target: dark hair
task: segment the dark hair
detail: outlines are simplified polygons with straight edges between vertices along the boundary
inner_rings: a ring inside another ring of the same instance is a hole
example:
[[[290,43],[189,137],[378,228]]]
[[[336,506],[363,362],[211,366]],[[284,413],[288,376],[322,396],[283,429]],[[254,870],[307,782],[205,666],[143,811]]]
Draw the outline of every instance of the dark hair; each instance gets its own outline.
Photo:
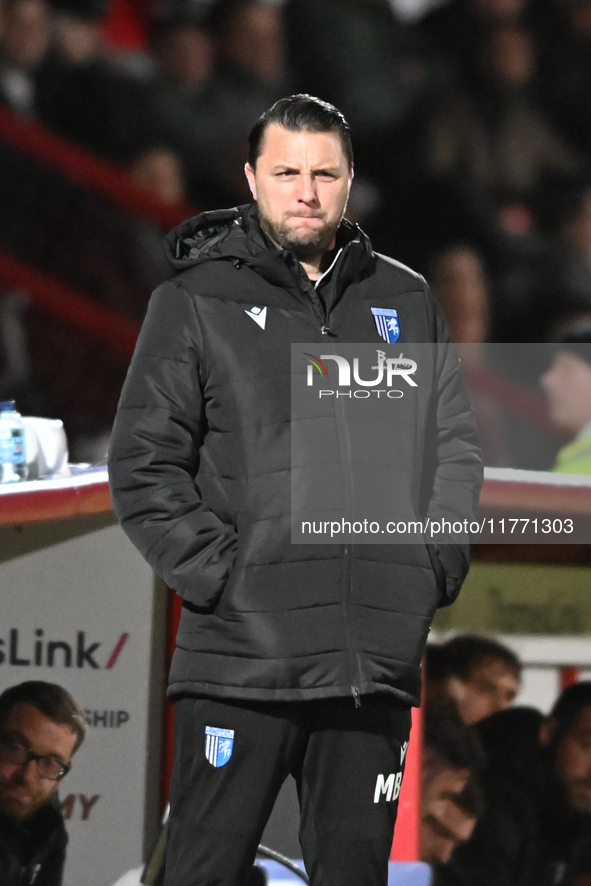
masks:
[[[30,704],[55,723],[66,726],[76,735],[76,741],[73,751],[77,750],[83,741],[86,733],[86,723],[83,711],[70,694],[62,686],[42,681],[27,681],[7,689],[0,696],[0,729],[2,729],[14,707],[18,704],[23,703]]]
[[[106,0],[49,0],[49,5],[54,12],[63,14],[82,21],[102,21],[106,19],[107,15],[107,4]]]
[[[262,144],[265,132],[269,125],[276,123],[290,131],[336,132],[340,139],[349,167],[353,168],[353,153],[349,126],[344,116],[336,107],[316,97],[306,94],[296,94],[279,100],[269,109],[262,114],[250,132],[248,161],[253,170],[262,151]]]
[[[521,663],[515,654],[503,644],[484,636],[467,634],[456,636],[441,646],[442,652],[438,663],[440,676],[444,676],[443,669],[445,670],[445,676],[455,676],[465,681],[469,680],[474,670],[486,659],[494,658],[503,661],[519,679],[521,672]]]
[[[430,705],[425,712],[423,739],[425,748],[430,750],[446,767],[458,769],[467,769],[472,774],[478,774],[485,766],[485,756],[475,731],[461,720],[454,705],[450,703],[442,702]]]
[[[267,0],[215,0],[208,9],[206,15],[207,24],[212,34],[219,38],[223,37],[225,31],[232,22],[232,18],[243,9],[252,6],[260,5]]]
[[[560,694],[549,715],[557,722],[557,729],[553,739],[554,744],[559,743],[562,739],[575,725],[583,708],[591,706],[591,681],[580,681],[568,687]]]
[[[445,679],[448,675],[448,662],[445,645],[438,643],[427,643],[424,651],[423,664],[424,680],[431,682]]]
[[[156,16],[149,26],[148,37],[151,49],[159,51],[169,38],[179,32],[196,30],[208,33],[207,17],[205,11],[195,10],[191,7],[187,9],[173,9]]]

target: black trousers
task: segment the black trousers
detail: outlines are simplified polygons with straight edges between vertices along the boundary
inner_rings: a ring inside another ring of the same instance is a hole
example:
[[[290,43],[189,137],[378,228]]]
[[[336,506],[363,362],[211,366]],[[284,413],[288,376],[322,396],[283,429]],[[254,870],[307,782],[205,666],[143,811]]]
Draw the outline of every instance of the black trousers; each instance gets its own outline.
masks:
[[[308,702],[238,703],[201,698],[183,698],[175,704],[175,756],[171,786],[171,811],[166,862],[165,886],[241,886],[255,858],[257,848],[281,786],[291,772],[296,780],[301,810],[300,839],[304,863],[313,886],[385,886],[410,725],[410,709],[384,694],[364,696],[358,708],[351,697]]]

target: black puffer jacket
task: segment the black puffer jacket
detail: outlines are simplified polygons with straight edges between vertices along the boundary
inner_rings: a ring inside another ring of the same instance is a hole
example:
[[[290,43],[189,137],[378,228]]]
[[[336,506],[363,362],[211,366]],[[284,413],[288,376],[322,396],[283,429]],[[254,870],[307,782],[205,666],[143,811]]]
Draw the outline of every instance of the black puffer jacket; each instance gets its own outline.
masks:
[[[21,822],[0,812],[0,886],[61,886],[66,852],[67,836],[62,815],[56,802],[52,801],[43,806],[28,819]]]
[[[367,342],[383,347],[370,307],[397,308],[402,332],[398,343],[448,341],[448,333],[423,279],[396,262],[374,254],[366,236],[357,228],[344,221],[336,243],[343,248],[331,273],[315,289],[293,254],[273,248],[262,234],[255,205],[207,214],[183,223],[168,239],[172,261],[181,272],[154,293],[121,397],[111,445],[110,474],[114,506],[124,530],[159,575],[185,599],[170,680],[170,694],[198,694],[255,700],[300,700],[388,690],[407,703],[419,703],[421,655],[435,608],[455,598],[468,567],[468,545],[444,545],[438,555],[424,544],[372,545],[290,544],[290,343]],[[472,415],[454,359],[435,379],[420,408],[420,427],[412,429],[395,469],[405,490],[425,489],[420,456],[424,436],[435,442],[438,454],[435,475],[429,478],[425,509],[445,495],[447,486],[463,487],[467,511],[474,505],[482,477]],[[264,327],[252,317],[265,310]]]

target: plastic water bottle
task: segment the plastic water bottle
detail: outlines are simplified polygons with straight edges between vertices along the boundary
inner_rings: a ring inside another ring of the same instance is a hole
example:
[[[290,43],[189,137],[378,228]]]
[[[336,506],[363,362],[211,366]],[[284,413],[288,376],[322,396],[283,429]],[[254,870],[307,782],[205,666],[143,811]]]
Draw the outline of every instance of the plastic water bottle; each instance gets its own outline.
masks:
[[[0,401],[0,484],[16,482],[27,479],[28,472],[25,449],[25,427],[20,415],[16,410],[15,401]]]

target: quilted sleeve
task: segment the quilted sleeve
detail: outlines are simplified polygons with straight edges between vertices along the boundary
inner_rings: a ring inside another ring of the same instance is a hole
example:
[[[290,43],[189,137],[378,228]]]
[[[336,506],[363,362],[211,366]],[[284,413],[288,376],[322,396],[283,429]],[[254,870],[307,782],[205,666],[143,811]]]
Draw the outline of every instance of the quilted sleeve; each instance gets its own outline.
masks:
[[[187,293],[175,283],[169,282],[159,287],[153,294],[122,392],[112,435],[109,460],[109,476],[114,509],[124,531],[157,574],[174,590],[196,607],[210,608],[215,605],[225,586],[236,556],[237,538],[234,527],[225,525],[204,502],[195,483],[200,447],[206,430],[202,383],[204,371],[201,331],[193,302]]]

